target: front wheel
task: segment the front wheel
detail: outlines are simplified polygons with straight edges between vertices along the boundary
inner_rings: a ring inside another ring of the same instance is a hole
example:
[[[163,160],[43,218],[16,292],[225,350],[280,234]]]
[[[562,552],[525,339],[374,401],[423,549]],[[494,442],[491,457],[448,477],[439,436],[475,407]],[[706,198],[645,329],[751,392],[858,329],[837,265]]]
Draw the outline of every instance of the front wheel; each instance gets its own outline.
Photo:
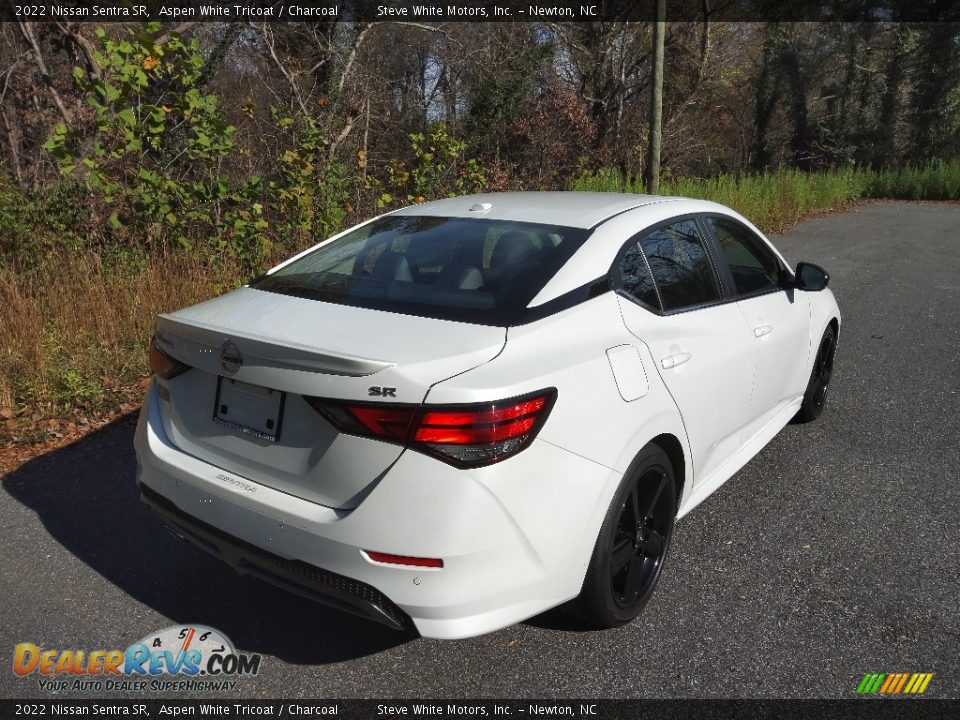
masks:
[[[820,343],[800,409],[794,418],[794,422],[803,423],[812,422],[820,416],[825,405],[830,381],[832,377],[836,347],[836,332],[832,326],[828,326],[824,332]]]
[[[609,628],[628,623],[640,614],[655,589],[669,548],[676,516],[676,492],[673,471],[669,458],[661,448],[652,444],[646,446],[637,457],[617,491],[605,517],[576,607],[578,614],[593,626]]]

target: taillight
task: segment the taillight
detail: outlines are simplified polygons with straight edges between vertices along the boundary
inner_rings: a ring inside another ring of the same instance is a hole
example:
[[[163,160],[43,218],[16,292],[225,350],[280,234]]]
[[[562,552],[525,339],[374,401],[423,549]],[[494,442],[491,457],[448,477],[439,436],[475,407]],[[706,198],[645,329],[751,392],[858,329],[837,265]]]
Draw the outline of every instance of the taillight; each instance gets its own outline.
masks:
[[[307,401],[341,431],[350,434],[404,442],[407,438],[410,425],[419,406],[374,404],[370,403],[349,404],[306,397]]]
[[[529,445],[544,423],[556,399],[557,391],[553,388],[529,395],[497,401],[465,405],[414,405],[375,403],[356,403],[307,397],[307,401],[341,432],[405,444],[413,449],[429,454],[457,467],[477,467],[498,462],[519,452]]]
[[[160,349],[157,345],[155,339],[150,344],[149,358],[151,369],[161,378],[167,380],[173,378],[191,368],[190,367],[169,355]]]

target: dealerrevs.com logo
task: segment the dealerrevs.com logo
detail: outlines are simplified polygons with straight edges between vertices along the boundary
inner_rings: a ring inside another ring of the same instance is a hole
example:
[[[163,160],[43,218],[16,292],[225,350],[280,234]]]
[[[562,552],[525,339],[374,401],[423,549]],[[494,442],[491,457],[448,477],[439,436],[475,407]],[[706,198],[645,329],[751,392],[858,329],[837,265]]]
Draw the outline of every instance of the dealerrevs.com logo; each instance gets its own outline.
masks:
[[[235,689],[238,677],[258,675],[262,655],[237,652],[232,643],[224,634],[210,627],[194,625],[190,626],[172,626],[149,635],[123,650],[115,649],[74,650],[46,649],[31,643],[20,643],[14,647],[13,672],[20,676],[36,676],[41,689],[49,691],[120,691],[124,692],[163,691],[231,691]]]

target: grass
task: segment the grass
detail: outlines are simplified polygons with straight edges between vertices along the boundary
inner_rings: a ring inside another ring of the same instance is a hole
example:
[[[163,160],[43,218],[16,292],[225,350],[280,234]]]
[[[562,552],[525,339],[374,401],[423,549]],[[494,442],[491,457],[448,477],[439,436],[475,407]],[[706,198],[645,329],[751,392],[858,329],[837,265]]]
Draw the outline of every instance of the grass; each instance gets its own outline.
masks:
[[[911,166],[897,170],[890,170],[869,173],[864,186],[865,197],[876,198],[889,198],[923,200],[960,200],[960,160],[952,162],[934,163],[919,167]]]
[[[19,221],[21,244],[33,245],[43,259],[18,268],[13,259],[25,257],[16,248],[8,247],[0,255],[0,433],[0,445],[12,439],[22,443],[44,440],[47,426],[58,418],[113,412],[136,397],[136,384],[148,371],[146,353],[156,314],[192,304],[243,282],[237,267],[225,267],[185,253],[149,256],[134,250],[100,249],[75,245],[59,255],[51,254],[65,234],[45,213],[25,214],[0,194],[0,236]],[[669,178],[663,183],[662,194],[710,199],[733,207],[768,232],[774,232],[816,213],[867,198],[960,200],[960,161],[878,172],[850,169],[808,174],[792,171],[743,177]],[[614,172],[606,170],[577,180],[574,189],[643,192],[642,183],[624,180]]]
[[[767,232],[776,232],[813,214],[865,199],[956,200],[960,200],[960,160],[879,172],[863,169],[843,169],[808,174],[794,170],[745,176],[724,175],[709,179],[689,178],[669,178],[661,183],[661,194],[712,200],[733,208]],[[625,180],[614,171],[605,168],[595,175],[580,177],[573,189],[615,192],[646,192],[642,180]]]
[[[146,352],[156,314],[200,301],[236,284],[235,273],[186,256],[160,256],[120,265],[105,262],[99,255],[80,255],[59,263],[50,262],[42,271],[19,273],[10,268],[0,270],[0,337],[4,338],[0,354],[0,434],[28,438],[38,419],[64,415],[77,408],[86,413],[114,410],[121,397],[109,391],[135,382],[147,372]]]

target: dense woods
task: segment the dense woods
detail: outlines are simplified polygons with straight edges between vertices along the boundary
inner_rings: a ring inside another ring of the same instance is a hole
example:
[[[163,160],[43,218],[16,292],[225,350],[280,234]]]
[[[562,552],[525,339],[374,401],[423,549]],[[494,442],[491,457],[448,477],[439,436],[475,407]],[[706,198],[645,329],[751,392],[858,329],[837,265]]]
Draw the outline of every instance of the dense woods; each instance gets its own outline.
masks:
[[[645,172],[651,62],[650,23],[383,23],[342,22],[319,24],[186,23],[176,26],[5,23],[0,30],[0,142],[6,193],[61,200],[64,229],[82,242],[201,245],[257,266],[277,245],[300,244],[377,210],[430,197],[483,189],[564,189],[585,176],[610,168],[628,182]],[[960,143],[960,23],[739,23],[669,22],[665,40],[662,170],[664,177],[707,177],[781,169],[886,168],[957,158]]]
[[[101,401],[113,378],[135,377],[143,368],[137,357],[157,310],[208,295],[262,269],[266,263],[384,209],[441,196],[484,190],[597,188],[640,190],[647,153],[652,31],[650,23],[362,23],[343,20],[331,23],[34,24],[0,23],[0,296],[5,343],[0,363],[0,407],[22,407],[39,400],[68,406]],[[807,212],[861,197],[959,198],[960,187],[960,23],[733,23],[707,20],[666,23],[661,191],[711,195],[749,212],[768,201],[766,228],[778,227]]]

